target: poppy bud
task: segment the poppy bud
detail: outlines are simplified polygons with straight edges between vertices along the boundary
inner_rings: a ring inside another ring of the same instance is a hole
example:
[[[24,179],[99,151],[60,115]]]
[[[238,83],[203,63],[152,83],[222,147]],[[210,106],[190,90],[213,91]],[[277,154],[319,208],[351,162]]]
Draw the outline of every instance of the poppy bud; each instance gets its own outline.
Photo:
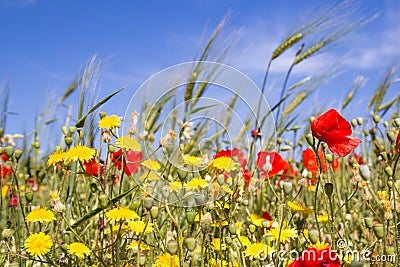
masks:
[[[186,218],[189,224],[192,224],[194,221],[197,214],[197,211],[193,210],[186,210]]]
[[[395,120],[394,118],[394,124],[396,127],[400,127],[400,118],[396,118]],[[1,133],[0,135],[1,137]]]
[[[159,210],[157,206],[153,206],[150,210],[150,214],[153,219],[156,219],[158,215],[159,211]]]
[[[72,134],[75,132],[76,128],[74,126],[70,126],[69,129],[69,133]]]
[[[282,149],[279,150],[284,151],[289,151],[293,148],[289,145],[286,145],[280,148]]]
[[[393,180],[391,177],[389,178],[387,183],[388,187],[392,188],[393,186]]]
[[[11,158],[13,156],[14,152],[14,147],[10,145],[9,145],[4,148],[4,152],[8,158]]]
[[[391,255],[395,255],[395,248],[392,246],[386,246],[384,250],[385,254],[386,255],[390,256]]]
[[[79,135],[80,139],[84,139],[85,133],[85,131],[81,130],[80,132],[79,130]]]
[[[373,116],[373,121],[376,123],[378,123],[380,120],[381,119],[379,115],[377,115],[377,114]]]
[[[308,144],[312,147],[316,146],[315,145],[315,140],[313,135],[311,134],[307,134],[305,137]]]
[[[253,234],[256,230],[256,226],[254,224],[250,224],[249,227],[250,234],[251,232]]]
[[[33,199],[33,192],[31,191],[27,192],[25,192],[25,198],[28,203],[31,203]]]
[[[205,177],[207,175],[209,168],[207,167],[205,168],[203,168],[199,170],[199,173],[201,177]]]
[[[283,185],[283,189],[286,195],[288,195],[292,192],[293,186],[291,182],[284,182]]]
[[[106,116],[106,112],[104,111],[100,111],[99,113],[100,119],[104,118]]]
[[[388,168],[387,166],[384,170],[386,174],[388,177],[392,177],[393,173],[393,172],[392,168],[388,166]]]
[[[151,143],[155,141],[155,137],[153,133],[150,133],[148,137],[148,139]]]
[[[167,245],[167,249],[168,253],[172,254],[170,255],[175,255],[178,249],[178,245],[176,240],[171,240],[169,241],[168,241]]]
[[[141,266],[145,266],[146,260],[145,254],[141,253],[139,257],[139,265]]]
[[[19,148],[18,147],[15,151],[14,155],[17,161],[21,158],[22,154],[22,150]]]
[[[319,240],[319,231],[316,229],[312,229],[308,231],[308,236],[311,243],[314,244]]]
[[[65,137],[64,139],[65,143],[68,147],[71,146],[71,145],[73,141],[72,137]]]
[[[364,223],[367,228],[370,229],[373,227],[373,219],[369,217],[365,217],[367,218],[364,218]]]
[[[369,180],[371,175],[370,170],[368,166],[369,165],[364,164],[359,166],[359,170],[360,174],[363,179],[368,181]]]
[[[96,182],[95,184],[94,182],[90,184],[90,189],[92,193],[95,193],[97,191],[97,187]]]
[[[381,224],[377,224],[373,226],[373,230],[375,235],[378,239],[382,239],[384,236],[384,232],[383,225]]]
[[[385,123],[383,123],[385,127],[388,127],[389,125],[390,124],[386,121],[383,122]]]
[[[61,131],[62,129],[62,133],[66,136],[68,135],[68,130],[66,126],[62,126]]]
[[[315,119],[314,115],[313,117],[312,115],[309,119],[310,123],[314,121]]]
[[[184,240],[184,244],[187,249],[192,252],[195,249],[196,245],[196,241],[194,237],[188,237]]]
[[[325,190],[326,195],[330,198],[332,196],[333,192],[333,184],[331,183],[326,183],[324,188]]]
[[[102,208],[106,208],[109,202],[108,196],[105,194],[103,194],[99,196],[99,201]]]
[[[358,117],[357,120],[358,125],[361,126],[363,123],[363,118],[362,117]]]
[[[177,171],[178,177],[180,181],[186,181],[186,176],[187,178],[188,173],[187,171],[182,169],[178,169]]]
[[[355,127],[357,126],[357,120],[356,119],[352,119],[351,122],[352,126]]]
[[[283,140],[281,140],[283,139],[279,137],[277,140],[277,144],[281,144]]]
[[[201,194],[196,194],[194,198],[197,205],[203,205],[205,201],[205,197],[204,194],[200,193]]]
[[[332,163],[333,162],[333,158],[332,154],[327,154],[326,153],[325,158],[328,162],[328,163]]]
[[[389,132],[388,131],[387,136],[390,142],[394,143],[396,138],[395,134],[393,132]]]
[[[236,224],[232,223],[228,226],[229,233],[232,235],[235,235],[236,233]]]
[[[148,211],[153,207],[154,202],[152,197],[145,197],[144,202],[143,200],[144,206]]]

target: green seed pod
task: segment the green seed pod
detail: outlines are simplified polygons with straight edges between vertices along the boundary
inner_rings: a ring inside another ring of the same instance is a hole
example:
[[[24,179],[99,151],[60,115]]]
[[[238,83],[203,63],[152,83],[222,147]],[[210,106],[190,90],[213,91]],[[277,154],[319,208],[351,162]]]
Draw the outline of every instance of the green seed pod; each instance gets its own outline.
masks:
[[[393,172],[392,168],[388,166],[389,167],[387,167],[384,169],[385,173],[388,177],[392,177],[393,173]]]
[[[325,158],[328,162],[328,163],[332,163],[333,162],[333,158],[332,154],[327,154],[326,153]]]
[[[72,145],[73,140],[72,137],[65,137],[64,139],[65,143],[68,147]]]
[[[351,121],[351,125],[354,127],[358,126],[357,125],[357,120],[356,119],[352,119]]]
[[[394,143],[396,139],[396,137],[394,133],[395,132],[389,131],[391,132],[387,132],[387,136],[388,138],[391,143]]]
[[[370,179],[371,175],[370,170],[368,166],[369,165],[364,164],[359,166],[359,172],[362,178],[367,181]]]
[[[90,189],[92,193],[95,193],[97,190],[97,184],[93,182],[93,183],[90,184]]]
[[[201,177],[205,177],[208,173],[209,169],[208,167],[202,169],[201,170],[200,168],[199,173]]]
[[[32,191],[28,191],[30,192],[25,192],[25,198],[28,203],[31,203],[33,199],[34,194],[33,193]]]
[[[189,224],[192,224],[194,221],[197,214],[197,211],[195,210],[186,210],[186,218]]]
[[[23,152],[22,149],[18,148],[17,148],[14,153],[15,159],[18,161],[21,157]]]
[[[333,184],[331,183],[326,183],[324,187],[326,195],[330,198],[332,196],[333,192]]]
[[[4,152],[8,158],[11,158],[13,156],[14,152],[14,147],[10,145],[9,145],[4,148]]]
[[[254,224],[250,224],[249,227],[250,234],[251,232],[253,234],[256,230],[256,226]]]
[[[196,194],[194,197],[195,201],[197,205],[203,205],[205,202],[205,197],[203,193],[199,193],[200,194]]]
[[[361,126],[363,123],[363,118],[362,117],[358,117],[357,120],[358,125]]]
[[[140,203],[140,200],[137,199],[135,200],[131,203],[130,208],[132,210],[137,210],[137,209],[140,205],[141,201]]]
[[[232,224],[229,224],[228,228],[229,232],[231,235],[235,235],[236,233],[236,228],[237,230],[236,225],[235,223],[230,223]]]
[[[308,231],[308,235],[311,243],[313,244],[317,243],[317,242],[319,239],[319,231],[316,229],[312,229]]]
[[[368,229],[371,229],[373,226],[373,219],[369,217],[365,217],[367,218],[363,218],[365,219],[363,220],[365,225]]]
[[[150,214],[153,219],[156,219],[158,216],[159,212],[159,208],[157,206],[153,206],[150,210]]]
[[[40,142],[39,141],[35,141],[33,144],[33,145],[35,149],[39,149],[40,147]]]
[[[385,255],[395,255],[395,248],[392,246],[386,246],[384,250]]]
[[[315,139],[313,135],[311,134],[307,134],[305,137],[308,144],[312,147],[316,146],[315,145]]]
[[[103,194],[99,196],[99,199],[100,205],[102,208],[106,208],[109,202],[108,196],[105,194]]]
[[[180,181],[186,181],[188,174],[189,173],[185,170],[179,169],[177,171],[178,177]]]
[[[283,189],[286,195],[288,195],[292,192],[293,186],[294,185],[290,182],[284,182],[283,185]]]
[[[176,240],[171,240],[169,241],[168,241],[167,245],[167,249],[168,253],[172,254],[170,255],[175,255],[178,249],[178,245]]]
[[[383,225],[381,224],[377,224],[373,226],[373,230],[375,235],[378,239],[382,239],[384,236],[384,232]]]
[[[141,266],[145,266],[146,260],[145,254],[141,253],[139,257],[139,265]]]
[[[184,240],[184,244],[187,249],[191,252],[195,249],[196,245],[196,241],[194,237],[188,237]]]
[[[373,120],[375,123],[379,123],[380,119],[381,119],[379,115],[377,115],[377,114],[373,116]]]
[[[74,126],[70,126],[69,129],[69,133],[72,134],[75,132],[76,128]]]
[[[115,146],[114,146],[110,144],[108,144],[108,149],[109,153],[114,153],[115,151]]]
[[[101,120],[103,118],[107,115],[105,111],[100,111],[99,114]]]
[[[145,197],[143,201],[144,206],[148,211],[153,207],[154,201],[152,197]]]

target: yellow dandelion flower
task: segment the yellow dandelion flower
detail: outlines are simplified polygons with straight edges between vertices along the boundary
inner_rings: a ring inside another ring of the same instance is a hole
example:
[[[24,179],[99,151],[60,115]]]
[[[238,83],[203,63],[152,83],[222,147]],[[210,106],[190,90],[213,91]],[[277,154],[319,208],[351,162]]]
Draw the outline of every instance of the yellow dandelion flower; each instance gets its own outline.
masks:
[[[128,224],[128,229],[133,232],[136,233],[140,233],[144,232],[146,234],[151,232],[155,229],[153,229],[153,224],[149,222],[146,226],[146,223],[140,220],[136,220],[134,221],[130,221]]]
[[[247,247],[251,245],[251,242],[247,236],[241,236],[240,235],[239,240],[242,246],[246,248]]]
[[[59,201],[60,199],[60,192],[57,190],[52,190],[54,191],[50,191],[50,196],[53,202]]]
[[[135,241],[131,243],[126,247],[129,249],[137,250],[138,248],[138,241]],[[148,245],[143,241],[141,241],[140,244],[140,249],[143,250],[150,250],[150,246]]]
[[[202,157],[198,157],[190,155],[183,155],[183,157],[184,163],[190,166],[197,166],[204,163],[204,158]]]
[[[185,184],[182,185],[182,183],[178,181],[174,181],[169,184],[169,189],[173,192],[175,191],[176,192],[180,190]]]
[[[210,167],[217,169],[220,171],[223,171],[228,172],[236,169],[236,163],[230,157],[222,156],[223,157],[219,157],[210,161]]]
[[[79,242],[75,242],[67,246],[67,250],[68,254],[77,256],[79,258],[83,258],[86,256],[90,255],[91,251],[85,244]]]
[[[124,223],[121,227],[120,224],[115,224],[114,226],[113,224],[111,231],[110,228],[107,228],[107,230],[105,232],[106,235],[110,235],[112,230],[112,233],[115,235],[119,233],[122,234],[128,231],[129,229],[127,225],[125,224]]]
[[[39,208],[32,210],[26,217],[25,221],[28,222],[50,222],[55,220],[56,219],[54,213],[46,208]]]
[[[148,171],[150,172],[146,172],[142,174],[139,178],[139,179],[144,180],[153,181],[157,181],[161,179],[159,175],[156,172],[152,171]]]
[[[194,178],[188,182],[185,186],[186,188],[193,189],[197,189],[208,186],[208,182],[205,179],[201,178]]]
[[[159,256],[156,261],[152,266],[153,267],[180,267],[179,260],[179,258],[175,255],[173,255],[173,256],[168,253],[166,253]]]
[[[221,227],[226,226],[228,225],[228,221],[224,220],[226,221],[217,221],[212,224],[213,227]]]
[[[321,215],[317,217],[317,221],[321,223],[325,223],[328,222],[329,218],[328,215]]]
[[[292,211],[294,212],[298,212],[304,214],[312,214],[313,212],[314,211],[310,208],[304,206],[300,203],[296,202],[288,201],[287,204]]]
[[[223,209],[229,209],[230,207],[230,205],[229,204],[225,202],[225,203],[222,201],[216,201],[216,207]]]
[[[221,242],[220,238],[214,238],[211,242],[211,243],[213,250],[217,251],[226,250],[226,245],[225,243],[221,243]]]
[[[79,145],[76,146],[71,148],[67,153],[66,151],[65,161],[69,162],[78,160],[82,162],[86,162],[92,159],[96,154],[96,150],[79,144]]]
[[[377,191],[378,196],[380,200],[386,200],[388,199],[388,195],[387,191]]]
[[[232,195],[234,192],[229,186],[228,184],[223,184],[222,187],[223,190],[228,194]]]
[[[321,242],[318,240],[315,245],[315,248],[319,250],[320,250],[330,247],[328,243],[327,245],[327,243],[323,241]]]
[[[99,128],[104,129],[104,128],[111,129],[120,127],[121,123],[121,118],[116,115],[109,115],[111,116],[106,116],[102,118],[102,119],[98,121],[98,124]]]
[[[251,244],[248,246],[244,252],[245,256],[250,258],[251,260],[254,259],[258,259],[263,257],[268,254],[272,253],[274,251],[273,248],[263,243],[259,242],[253,244]]]
[[[141,151],[141,149],[140,145],[137,140],[129,136],[122,136],[116,140],[116,145],[121,148],[123,148],[134,151]]]
[[[227,267],[228,265],[228,263],[224,260],[218,259],[216,260],[213,258],[208,261],[209,265],[209,266],[216,267]]]
[[[48,160],[47,163],[48,166],[56,166],[58,164],[63,162],[66,158],[67,153],[63,151],[57,151],[50,155]]]
[[[283,242],[288,242],[292,239],[294,239],[297,237],[297,233],[296,229],[292,228],[284,228],[280,229],[280,227],[272,227],[268,232],[267,230],[266,235],[270,235],[272,238],[272,240],[278,240],[278,238],[280,238],[280,242],[285,243]],[[280,237],[279,235],[280,233]]]
[[[7,196],[9,188],[7,185],[3,185],[2,188],[2,198],[5,198]]]
[[[161,167],[159,163],[153,160],[152,160],[148,159],[150,160],[145,160],[140,164],[143,166],[144,166],[150,170],[155,170],[155,171],[160,169],[160,167]]]
[[[29,236],[26,240],[24,245],[26,249],[26,250],[31,256],[36,257],[47,254],[49,252],[52,245],[51,236],[47,235],[42,232],[34,234],[33,234]]]
[[[249,220],[255,225],[259,227],[262,227],[262,223],[265,219],[256,214],[250,214],[249,216]]]
[[[116,222],[120,221],[129,220],[133,220],[138,219],[140,218],[135,211],[133,211],[126,207],[118,207],[106,212],[106,217],[112,222],[116,221]]]

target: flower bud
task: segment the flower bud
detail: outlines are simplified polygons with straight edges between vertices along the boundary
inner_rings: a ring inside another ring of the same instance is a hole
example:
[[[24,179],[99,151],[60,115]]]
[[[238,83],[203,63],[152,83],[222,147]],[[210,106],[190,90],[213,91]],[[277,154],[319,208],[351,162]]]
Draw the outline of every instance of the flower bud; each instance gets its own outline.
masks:
[[[93,183],[90,184],[90,190],[93,194],[94,193],[97,191],[97,184],[93,182]]]
[[[358,117],[357,120],[358,125],[361,126],[363,123],[363,118],[362,117]]]
[[[225,182],[225,176],[223,174],[219,174],[217,177],[217,182],[221,187]]]
[[[205,197],[203,193],[199,193],[200,194],[196,194],[194,197],[195,201],[197,205],[203,205],[205,202]]]
[[[204,233],[208,233],[211,229],[212,224],[213,222],[211,214],[208,211],[203,217],[200,222],[200,227],[202,232]]]
[[[394,124],[396,127],[400,127],[400,118],[396,118],[395,120],[394,118]],[[0,135],[1,137],[1,133]]]
[[[195,210],[186,210],[186,218],[189,224],[192,224],[194,221],[197,214],[197,211]]]
[[[384,251],[385,255],[391,256],[389,255],[395,255],[395,248],[393,246],[389,246],[389,245],[385,247]]]
[[[159,211],[159,208],[157,206],[153,206],[150,210],[150,214],[153,219],[156,219],[158,215]]]
[[[392,168],[388,166],[388,168],[387,166],[384,170],[386,174],[388,177],[392,177],[393,173],[393,172]]]
[[[228,237],[225,238],[225,242],[227,245],[231,245],[232,243],[232,238],[228,236]]]
[[[100,119],[104,118],[106,116],[106,112],[104,111],[100,111],[99,113]]]
[[[10,145],[9,145],[4,148],[4,152],[8,158],[11,158],[13,156],[14,152],[14,147]]]
[[[312,147],[316,146],[315,145],[315,139],[313,135],[311,134],[307,134],[305,137],[308,144]]]
[[[103,194],[99,196],[99,201],[102,208],[106,208],[109,202],[108,196],[105,194]]]
[[[309,119],[310,123],[312,123],[315,119],[314,115],[313,117],[312,115]]]
[[[25,192],[25,198],[28,203],[31,203],[33,199],[33,192],[31,191],[27,191],[29,192]]]
[[[178,249],[178,245],[176,240],[171,240],[167,242],[167,250],[169,254],[174,255],[175,255]]]
[[[1,138],[4,134],[4,128],[2,127],[0,127],[0,136]]]
[[[316,229],[310,229],[308,232],[308,236],[311,243],[314,244],[319,240],[319,231]]]
[[[369,217],[365,217],[367,218],[364,218],[364,223],[367,228],[370,229],[373,227],[373,219]]]
[[[326,183],[324,187],[326,195],[330,198],[332,196],[333,192],[333,184],[331,183]]]
[[[367,181],[369,180],[371,175],[370,170],[368,166],[369,165],[364,164],[359,166],[359,171],[362,178]]]
[[[354,127],[358,126],[357,125],[357,120],[356,119],[352,119],[351,121],[351,125]]]
[[[384,236],[384,232],[383,225],[381,224],[377,224],[373,226],[373,230],[375,235],[378,239],[382,239]]]
[[[228,228],[229,232],[231,235],[235,235],[236,233],[236,224],[234,223],[230,223],[232,224],[229,224]]]
[[[377,114],[373,116],[373,121],[376,123],[378,123],[380,120],[381,119],[379,115],[377,115]]]
[[[21,158],[23,152],[22,149],[18,148],[17,148],[14,153],[14,155],[17,161]]]
[[[396,137],[394,133],[395,132],[389,131],[391,132],[387,132],[387,136],[388,138],[391,143],[394,143],[396,139]]]
[[[256,226],[254,224],[250,224],[249,227],[250,234],[251,232],[253,234],[256,230]]]
[[[383,125],[387,128],[389,125],[390,124],[386,121],[384,121]]]
[[[188,237],[184,240],[184,244],[187,249],[191,252],[195,249],[196,245],[196,241],[194,237]]]
[[[61,131],[62,129],[62,132],[64,135],[65,136],[69,135],[68,134],[68,130],[66,126],[62,126]]]
[[[153,207],[154,201],[152,197],[145,197],[143,201],[144,205],[144,206],[148,211]]]
[[[292,192],[293,186],[291,182],[284,182],[283,185],[283,189],[286,195],[288,195]]]
[[[277,140],[277,144],[280,145],[282,142],[283,141],[282,138],[279,137]]]
[[[65,143],[68,147],[72,145],[73,140],[72,137],[65,137],[64,139]]]
[[[325,159],[326,159],[328,163],[332,163],[333,162],[333,158],[332,154],[327,154],[325,155]]]
[[[146,259],[145,254],[141,253],[139,257],[139,265],[141,266],[145,266],[146,263]]]

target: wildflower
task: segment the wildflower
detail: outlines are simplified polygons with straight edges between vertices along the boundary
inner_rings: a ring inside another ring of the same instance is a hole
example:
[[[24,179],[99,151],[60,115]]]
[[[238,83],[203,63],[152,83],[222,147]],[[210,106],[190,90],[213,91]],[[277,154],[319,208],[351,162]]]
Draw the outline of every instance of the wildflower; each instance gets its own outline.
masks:
[[[153,226],[153,224],[149,222],[147,224],[140,220],[133,220],[135,221],[130,221],[128,224],[128,229],[134,233],[139,234],[139,233],[143,233],[146,234],[151,232],[154,231]]]
[[[245,168],[247,164],[247,159],[243,151],[242,151],[237,148],[235,148],[231,150],[222,150],[217,153],[214,157],[214,159],[225,156],[237,160],[241,168]]]
[[[211,242],[212,247],[214,251],[221,251],[226,250],[226,244],[222,243],[221,242],[220,238],[213,238],[213,240]]]
[[[203,157],[199,157],[188,155],[183,155],[183,159],[184,163],[190,166],[196,166],[200,165],[204,163],[204,159]]]
[[[99,174],[99,170],[101,175],[103,174],[103,170],[104,168],[102,162],[99,163],[96,159],[92,158],[94,159],[89,160],[88,162],[84,162],[83,165],[85,169],[85,173],[92,176],[98,176]]]
[[[170,183],[169,186],[170,191],[174,192],[174,191],[176,192],[180,190],[185,184],[181,185],[183,184],[179,181],[174,181]]]
[[[321,215],[317,217],[317,221],[320,223],[324,223],[328,222],[329,218],[328,215]]]
[[[198,189],[202,187],[204,187],[208,185],[208,183],[205,179],[201,178],[194,178],[188,182],[185,186],[186,188],[193,189]]]
[[[266,220],[266,219],[263,218],[256,214],[251,214],[249,215],[249,219],[255,226],[262,227],[262,222]]]
[[[288,201],[287,204],[292,211],[297,212],[304,214],[312,214],[313,212],[314,211],[310,208],[304,206],[300,203],[296,202]]]
[[[208,261],[209,266],[214,267],[227,267],[228,265],[228,264],[225,260],[217,259],[216,259],[213,258]]]
[[[248,246],[244,252],[245,256],[250,258],[251,260],[254,259],[258,259],[265,256],[266,254],[271,253],[274,251],[271,247],[263,243],[259,242],[253,244],[251,244]]]
[[[67,153],[63,151],[57,151],[50,155],[48,160],[47,163],[48,166],[55,166],[60,163],[61,163],[65,160]]]
[[[327,248],[319,250],[315,248],[311,248],[307,249],[303,252],[301,256],[291,263],[288,267],[311,267],[309,266],[318,267],[340,267],[340,260],[336,253],[332,251],[330,247]]]
[[[138,241],[135,241],[131,243],[126,247],[129,249],[137,250],[139,245]],[[142,241],[140,243],[140,249],[143,250],[150,250],[150,246],[145,243],[146,242]]]
[[[11,194],[10,199],[10,206],[14,207],[18,207],[18,199],[17,195],[13,194]]]
[[[312,149],[308,148],[302,152],[303,162],[305,168],[312,173],[313,176],[317,175],[318,171],[319,173],[318,161],[315,153]],[[325,158],[322,150],[318,150],[318,156],[320,161],[322,172],[326,172],[326,167]]]
[[[26,217],[25,222],[50,222],[55,220],[56,219],[52,211],[51,211],[46,208],[39,208],[32,210]]]
[[[139,216],[133,211],[126,207],[118,207],[106,212],[106,217],[111,221],[119,221],[130,220],[139,219]]]
[[[140,164],[143,166],[144,166],[150,170],[159,170],[161,166],[160,165],[159,163],[153,160],[152,160],[148,159],[150,160],[145,160]]]
[[[109,115],[111,116],[106,116],[102,118],[102,119],[98,121],[98,124],[99,128],[103,129],[106,128],[111,130],[111,129],[120,127],[121,122],[121,118],[115,115]]]
[[[243,247],[245,248],[251,245],[251,242],[247,236],[240,236],[239,239],[240,242]]]
[[[64,160],[68,162],[72,161],[76,161],[78,160],[82,162],[87,162],[93,158],[96,154],[96,150],[79,144],[79,145],[76,146],[71,148],[68,152],[66,152],[65,158]]]
[[[160,146],[164,147],[167,147],[169,145],[170,141],[175,140],[176,140],[176,135],[175,131],[171,130],[169,130],[167,134],[159,141],[160,145]]]
[[[297,236],[297,233],[295,229],[291,228],[282,228],[282,230],[279,226],[277,227],[273,227],[268,231],[267,231],[266,235],[271,235],[273,240],[278,240],[279,237],[280,242],[284,243],[285,242],[290,242],[291,238],[292,239],[294,240]]]
[[[168,253],[166,253],[159,256],[156,261],[152,266],[153,267],[180,267],[179,260],[179,258],[175,255],[173,255],[173,256]]]
[[[139,179],[144,180],[153,181],[157,181],[161,179],[159,175],[156,172],[152,171],[148,171],[150,172],[146,172],[142,174],[139,178]]]
[[[83,258],[86,256],[90,255],[91,251],[85,244],[79,242],[75,242],[67,246],[67,250],[68,254],[77,256],[79,258]]]
[[[141,151],[141,148],[139,142],[135,139],[129,136],[122,136],[116,140],[116,145],[121,148],[124,148],[128,150],[137,151]]]
[[[229,172],[236,169],[236,165],[232,158],[231,157],[223,156],[222,157],[214,158],[214,159],[210,161],[209,165],[213,168],[218,170],[221,171]]]
[[[217,221],[212,224],[213,227],[217,227],[220,228],[228,225],[228,221],[224,220],[220,221]],[[229,209],[229,204],[226,203],[228,206]]]
[[[51,236],[47,235],[42,232],[39,233],[30,235],[26,240],[24,245],[26,249],[26,250],[31,256],[36,257],[47,254],[49,252],[52,245]]]
[[[349,162],[350,166],[353,166],[356,162],[358,165],[362,165],[365,164],[363,160],[358,154],[354,153],[348,158],[348,164]]]
[[[318,240],[315,245],[315,247],[317,250],[321,250],[329,248],[329,244],[328,244],[324,241],[321,242]]]
[[[126,154],[126,157],[123,153],[122,149],[119,149],[119,150],[111,154],[110,158],[114,165],[116,167],[120,170],[125,166],[124,173],[129,176],[133,174],[138,172],[140,165],[141,160],[142,162],[142,153],[141,151],[137,151],[127,150],[125,154]]]
[[[270,177],[276,174],[283,173],[283,171],[287,170],[290,166],[288,162],[282,158],[280,154],[276,152],[263,151],[259,151],[257,157],[257,166],[259,170],[261,170],[262,174],[260,174],[264,177]]]
[[[357,138],[351,136],[352,132],[351,126],[349,122],[344,119],[336,110],[332,109],[317,118],[311,123],[311,127],[312,133],[316,138],[326,143],[328,146],[331,152],[340,157],[346,156],[360,144],[361,140]]]

